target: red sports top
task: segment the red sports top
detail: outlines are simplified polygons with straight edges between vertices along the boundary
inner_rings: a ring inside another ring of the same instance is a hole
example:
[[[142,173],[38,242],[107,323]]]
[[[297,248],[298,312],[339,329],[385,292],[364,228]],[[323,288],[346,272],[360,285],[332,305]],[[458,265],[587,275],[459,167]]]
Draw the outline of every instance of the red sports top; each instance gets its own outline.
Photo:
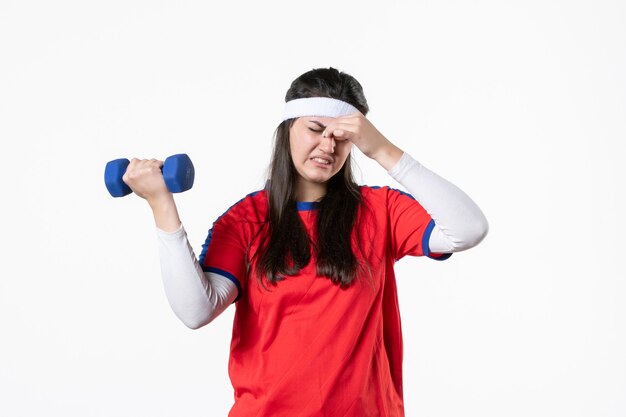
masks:
[[[229,367],[229,374],[234,390],[235,402],[228,417],[305,416],[354,417],[374,416],[379,417],[404,416],[402,380],[402,334],[393,264],[405,255],[426,256],[441,260],[449,258],[450,254],[429,254],[428,243],[434,222],[422,206],[408,194],[387,187],[379,188],[363,186],[360,191],[368,209],[360,209],[356,227],[360,233],[353,233],[353,251],[359,260],[366,258],[371,270],[364,270],[349,288],[342,289],[327,278],[316,276],[314,253],[309,264],[297,275],[287,277],[275,287],[265,281],[268,291],[258,283],[253,268],[247,275],[245,265],[247,246],[253,254],[258,249],[259,239],[252,239],[265,219],[267,202],[265,190],[250,194],[233,206],[214,223],[203,246],[200,262],[204,270],[220,274],[235,282],[239,289],[234,320]],[[315,237],[316,203],[298,203],[299,214],[310,236]]]

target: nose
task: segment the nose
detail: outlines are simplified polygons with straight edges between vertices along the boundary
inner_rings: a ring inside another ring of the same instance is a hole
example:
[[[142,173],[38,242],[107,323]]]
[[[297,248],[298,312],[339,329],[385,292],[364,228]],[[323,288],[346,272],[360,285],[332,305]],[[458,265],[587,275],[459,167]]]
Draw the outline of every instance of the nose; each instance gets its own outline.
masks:
[[[334,153],[335,145],[335,139],[329,136],[327,137],[322,137],[319,145],[320,151],[321,149],[324,153],[328,153],[330,154]]]

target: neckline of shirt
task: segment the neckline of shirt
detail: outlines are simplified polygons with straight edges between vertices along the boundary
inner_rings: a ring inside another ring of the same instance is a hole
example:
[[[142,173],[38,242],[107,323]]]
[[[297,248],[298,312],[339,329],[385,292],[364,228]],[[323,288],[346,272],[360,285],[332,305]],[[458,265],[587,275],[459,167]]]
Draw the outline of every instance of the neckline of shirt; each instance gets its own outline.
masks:
[[[319,206],[319,202],[316,201],[312,202],[302,202],[298,201],[297,203],[296,201],[296,207],[298,211],[308,211],[317,209]]]

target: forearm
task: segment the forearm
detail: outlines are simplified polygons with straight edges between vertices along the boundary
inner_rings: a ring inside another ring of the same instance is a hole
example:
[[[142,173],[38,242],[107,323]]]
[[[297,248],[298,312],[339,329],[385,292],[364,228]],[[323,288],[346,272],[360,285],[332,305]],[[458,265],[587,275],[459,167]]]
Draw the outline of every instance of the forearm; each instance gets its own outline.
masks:
[[[397,181],[404,186],[413,197],[423,206],[433,219],[436,225],[430,237],[430,250],[435,253],[456,252],[468,249],[478,244],[486,235],[488,231],[488,223],[482,211],[468,195],[455,185],[426,168],[405,152],[388,173]]]
[[[163,284],[168,301],[172,309],[179,319],[187,326],[193,329],[199,328],[209,323],[220,314],[233,302],[237,295],[237,289],[234,283],[219,275],[203,272],[189,243],[184,228],[180,224],[178,229],[172,232],[166,232],[157,227],[157,234]]]
[[[389,141],[385,139],[384,145],[379,148],[373,156],[372,154],[372,159],[376,160],[385,170],[390,171],[398,162],[401,158],[404,152],[399,148]]]

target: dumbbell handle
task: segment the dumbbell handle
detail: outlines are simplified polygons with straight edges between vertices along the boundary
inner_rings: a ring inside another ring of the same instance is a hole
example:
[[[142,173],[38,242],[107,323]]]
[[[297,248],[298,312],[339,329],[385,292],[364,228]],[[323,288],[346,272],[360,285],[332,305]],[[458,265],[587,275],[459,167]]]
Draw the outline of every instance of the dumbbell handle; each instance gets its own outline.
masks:
[[[190,158],[185,154],[177,154],[171,156],[166,159],[161,169],[167,187],[170,192],[175,193],[183,192],[189,190],[193,185],[195,174],[195,170]],[[106,164],[104,177],[106,188],[113,197],[122,197],[131,193],[132,191],[128,185],[122,179],[130,162],[128,159],[123,158],[110,161]]]

